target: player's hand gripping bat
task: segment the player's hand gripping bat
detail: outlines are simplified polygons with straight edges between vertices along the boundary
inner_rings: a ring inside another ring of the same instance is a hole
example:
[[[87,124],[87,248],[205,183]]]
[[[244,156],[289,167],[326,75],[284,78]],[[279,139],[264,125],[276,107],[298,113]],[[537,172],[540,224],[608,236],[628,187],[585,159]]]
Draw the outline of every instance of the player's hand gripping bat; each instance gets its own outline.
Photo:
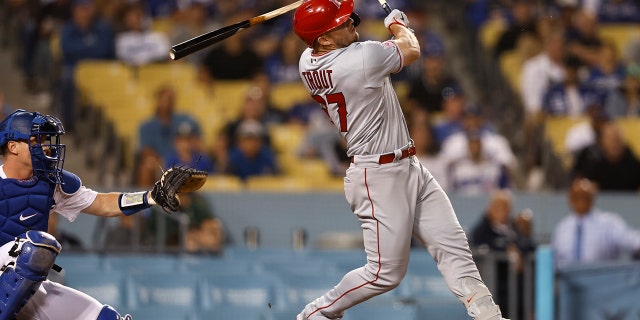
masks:
[[[255,25],[271,19],[278,16],[295,9],[301,5],[304,0],[300,0],[290,4],[261,15],[212,31],[203,34],[173,46],[172,47],[169,54],[172,60],[177,60],[195,52],[203,49],[230,37],[237,33],[247,29]]]

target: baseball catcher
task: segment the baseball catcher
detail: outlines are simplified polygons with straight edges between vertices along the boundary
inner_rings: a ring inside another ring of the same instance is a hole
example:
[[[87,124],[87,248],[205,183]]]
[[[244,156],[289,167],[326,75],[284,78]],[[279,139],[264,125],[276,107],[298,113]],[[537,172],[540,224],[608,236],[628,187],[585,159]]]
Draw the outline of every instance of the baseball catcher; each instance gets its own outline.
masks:
[[[48,273],[62,249],[60,243],[51,235],[47,233],[49,214],[54,211],[72,222],[81,212],[101,217],[115,217],[134,214],[153,205],[159,205],[169,212],[175,212],[179,206],[178,193],[194,191],[200,188],[206,180],[206,173],[185,167],[175,167],[166,171],[151,191],[124,193],[119,192],[99,193],[84,186],[78,176],[63,169],[66,147],[59,140],[65,132],[62,123],[54,116],[18,109],[0,123],[0,148],[5,161],[0,167],[0,275],[0,320],[46,319],[131,320],[131,315],[122,316],[110,306],[103,304],[86,294],[46,279]]]

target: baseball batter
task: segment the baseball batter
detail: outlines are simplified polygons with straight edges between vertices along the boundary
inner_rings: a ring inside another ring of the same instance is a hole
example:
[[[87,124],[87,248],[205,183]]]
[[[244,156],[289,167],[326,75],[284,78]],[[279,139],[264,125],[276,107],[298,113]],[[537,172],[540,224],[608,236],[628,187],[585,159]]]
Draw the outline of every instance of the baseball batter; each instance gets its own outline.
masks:
[[[386,292],[396,287],[404,277],[408,267],[411,239],[414,234],[424,245],[437,262],[438,267],[450,289],[466,307],[469,315],[476,320],[502,319],[500,308],[495,304],[489,291],[482,281],[473,259],[465,234],[456,217],[448,197],[425,167],[418,161],[399,102],[391,84],[389,76],[420,58],[420,49],[415,35],[407,26],[409,21],[403,12],[394,9],[383,21],[395,39],[382,42],[371,41],[359,42],[356,28],[360,18],[353,12],[354,0],[308,0],[296,10],[293,21],[294,31],[310,47],[301,54],[299,65],[301,77],[313,98],[319,103],[331,121],[347,141],[348,153],[352,160],[344,181],[346,199],[361,223],[367,260],[367,264],[346,274],[335,287],[306,306],[296,319],[341,319],[345,310],[376,295]]]
[[[93,319],[106,320],[131,319],[129,315],[122,316],[114,309],[81,292],[45,279],[62,247],[55,238],[46,232],[50,212],[54,211],[72,222],[81,212],[104,217],[112,217],[133,214],[156,203],[149,191],[130,193],[99,193],[83,186],[78,176],[62,169],[66,147],[59,140],[65,129],[58,119],[52,116],[23,110],[17,110],[0,123],[0,147],[5,161],[0,167],[0,244],[0,271],[0,320],[24,319],[33,320]]]

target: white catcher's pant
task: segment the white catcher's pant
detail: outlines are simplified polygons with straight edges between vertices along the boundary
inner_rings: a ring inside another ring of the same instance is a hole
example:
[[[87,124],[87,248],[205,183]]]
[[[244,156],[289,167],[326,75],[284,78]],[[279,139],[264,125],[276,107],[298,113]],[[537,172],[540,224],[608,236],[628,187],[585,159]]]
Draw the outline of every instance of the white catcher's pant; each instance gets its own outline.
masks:
[[[461,284],[461,279],[467,277],[482,280],[472,257],[466,235],[459,223],[447,195],[428,171],[414,156],[391,163],[381,165],[377,163],[378,156],[357,156],[346,172],[345,183],[345,194],[348,202],[361,223],[367,260],[367,264],[346,274],[337,286],[307,305],[297,319],[340,319],[347,308],[395,288],[406,274],[409,259],[411,238],[414,234],[425,246],[430,254],[434,257],[449,289],[459,298],[467,294]]]
[[[104,305],[92,297],[79,291],[45,279],[41,284],[39,288],[18,315],[18,320],[68,320],[83,319],[87,320],[96,319]],[[4,265],[10,262],[15,262],[16,258],[9,256],[8,252],[15,243],[12,241],[0,247],[0,265]],[[97,272],[96,276],[100,276]]]

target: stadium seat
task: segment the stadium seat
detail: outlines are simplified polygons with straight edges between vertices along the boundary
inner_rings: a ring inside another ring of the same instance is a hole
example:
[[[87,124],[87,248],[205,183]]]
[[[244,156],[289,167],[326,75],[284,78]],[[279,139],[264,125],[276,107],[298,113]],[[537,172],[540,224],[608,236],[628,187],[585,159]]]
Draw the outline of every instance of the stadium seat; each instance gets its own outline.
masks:
[[[283,169],[287,175],[309,179],[315,184],[332,178],[330,170],[326,162],[321,159],[305,159],[295,158],[288,161],[281,161]]]
[[[158,320],[162,319],[181,320],[197,320],[195,313],[191,308],[178,307],[174,306],[169,307],[161,306],[153,306],[151,307],[142,307],[134,309],[129,312],[134,320]],[[118,310],[122,314],[126,312]]]
[[[251,82],[244,80],[223,80],[214,82],[212,91],[211,102],[219,106],[216,116],[229,120],[230,119],[236,119],[240,114],[250,87],[251,87]]]
[[[544,123],[544,132],[545,138],[549,140],[555,153],[560,156],[566,168],[569,164],[570,156],[565,147],[565,139],[568,132],[571,127],[579,123],[586,121],[586,118],[576,118],[560,116],[548,117]]]
[[[275,291],[275,284],[274,280],[270,275],[259,273],[252,273],[250,274],[214,274],[204,275],[203,292],[203,308],[214,310],[221,306],[229,306],[249,308],[266,308],[269,303],[274,303]]]
[[[186,272],[148,272],[140,274],[135,274],[131,275],[128,289],[130,294],[129,304],[137,308],[149,308],[165,306],[180,308],[195,308],[200,307],[200,285],[201,279],[199,275]]]
[[[407,320],[430,319],[432,318],[418,318],[418,311],[416,306],[410,305],[374,303],[370,302],[364,302],[353,307],[345,312],[344,320],[360,320],[364,319],[369,320],[385,320],[389,319],[398,320]]]
[[[613,23],[603,24],[598,25],[598,32],[601,38],[605,39],[609,39],[614,42],[619,53],[624,53],[627,48],[628,44],[634,41],[640,41],[640,31],[638,28],[637,24]]]
[[[480,41],[484,48],[491,52],[492,52],[501,34],[507,27],[507,23],[504,19],[500,17],[496,17],[488,20],[484,22],[484,24],[480,26],[479,33]]]
[[[236,192],[240,191],[244,188],[244,184],[240,178],[236,176],[230,175],[218,174],[207,176],[207,180],[201,189],[203,191],[228,192]]]
[[[278,286],[276,303],[278,309],[297,309],[301,310],[306,304],[315,299],[334,287],[344,275],[335,273],[333,274],[294,274],[278,277],[280,280],[280,285]]]
[[[425,303],[418,306],[418,313],[419,319],[440,320],[466,320],[470,319],[465,308],[462,303],[456,300],[457,301],[444,302],[442,301]]]
[[[125,283],[126,277],[124,273],[111,271],[107,272],[103,272],[94,270],[89,270],[82,272],[75,271],[73,272],[66,272],[65,277],[64,284],[69,287],[76,289],[93,297],[102,303],[110,305],[117,309],[127,306]]]
[[[129,274],[143,274],[149,272],[161,272],[168,273],[175,272],[178,268],[178,260],[170,256],[152,255],[104,255],[104,266],[105,270],[110,271],[112,270],[125,272]]]
[[[112,98],[113,94],[123,93],[126,87],[134,82],[133,72],[132,68],[118,61],[104,60],[84,60],[79,62],[74,71],[74,77],[76,86],[79,91],[82,101],[88,102],[99,105]]]
[[[633,117],[624,117],[616,120],[617,125],[618,125],[623,133],[625,140],[631,149],[637,157],[640,157],[640,119]]]
[[[210,310],[200,310],[196,311],[196,315],[194,320],[265,320],[270,320],[265,313],[269,306],[265,306],[258,308],[252,308],[233,306],[217,306]]]
[[[272,148],[280,155],[291,155],[295,156],[303,141],[306,134],[305,129],[299,125],[289,124],[281,124],[277,125],[273,125],[269,127],[269,134],[271,138]]]
[[[171,85],[177,92],[181,92],[183,89],[187,90],[197,86],[197,71],[195,66],[189,63],[179,62],[172,62],[170,63],[155,63],[143,65],[138,67],[136,80],[139,84],[145,87],[148,91],[152,93],[159,89],[162,85]],[[184,98],[179,95],[177,95],[177,99]]]
[[[264,175],[266,176],[252,176],[247,179],[247,190],[251,191],[268,192],[305,192],[311,190],[311,182],[307,178]]]
[[[275,108],[286,111],[296,104],[312,101],[309,93],[305,86],[300,80],[296,82],[277,83],[271,86],[271,102]]]

